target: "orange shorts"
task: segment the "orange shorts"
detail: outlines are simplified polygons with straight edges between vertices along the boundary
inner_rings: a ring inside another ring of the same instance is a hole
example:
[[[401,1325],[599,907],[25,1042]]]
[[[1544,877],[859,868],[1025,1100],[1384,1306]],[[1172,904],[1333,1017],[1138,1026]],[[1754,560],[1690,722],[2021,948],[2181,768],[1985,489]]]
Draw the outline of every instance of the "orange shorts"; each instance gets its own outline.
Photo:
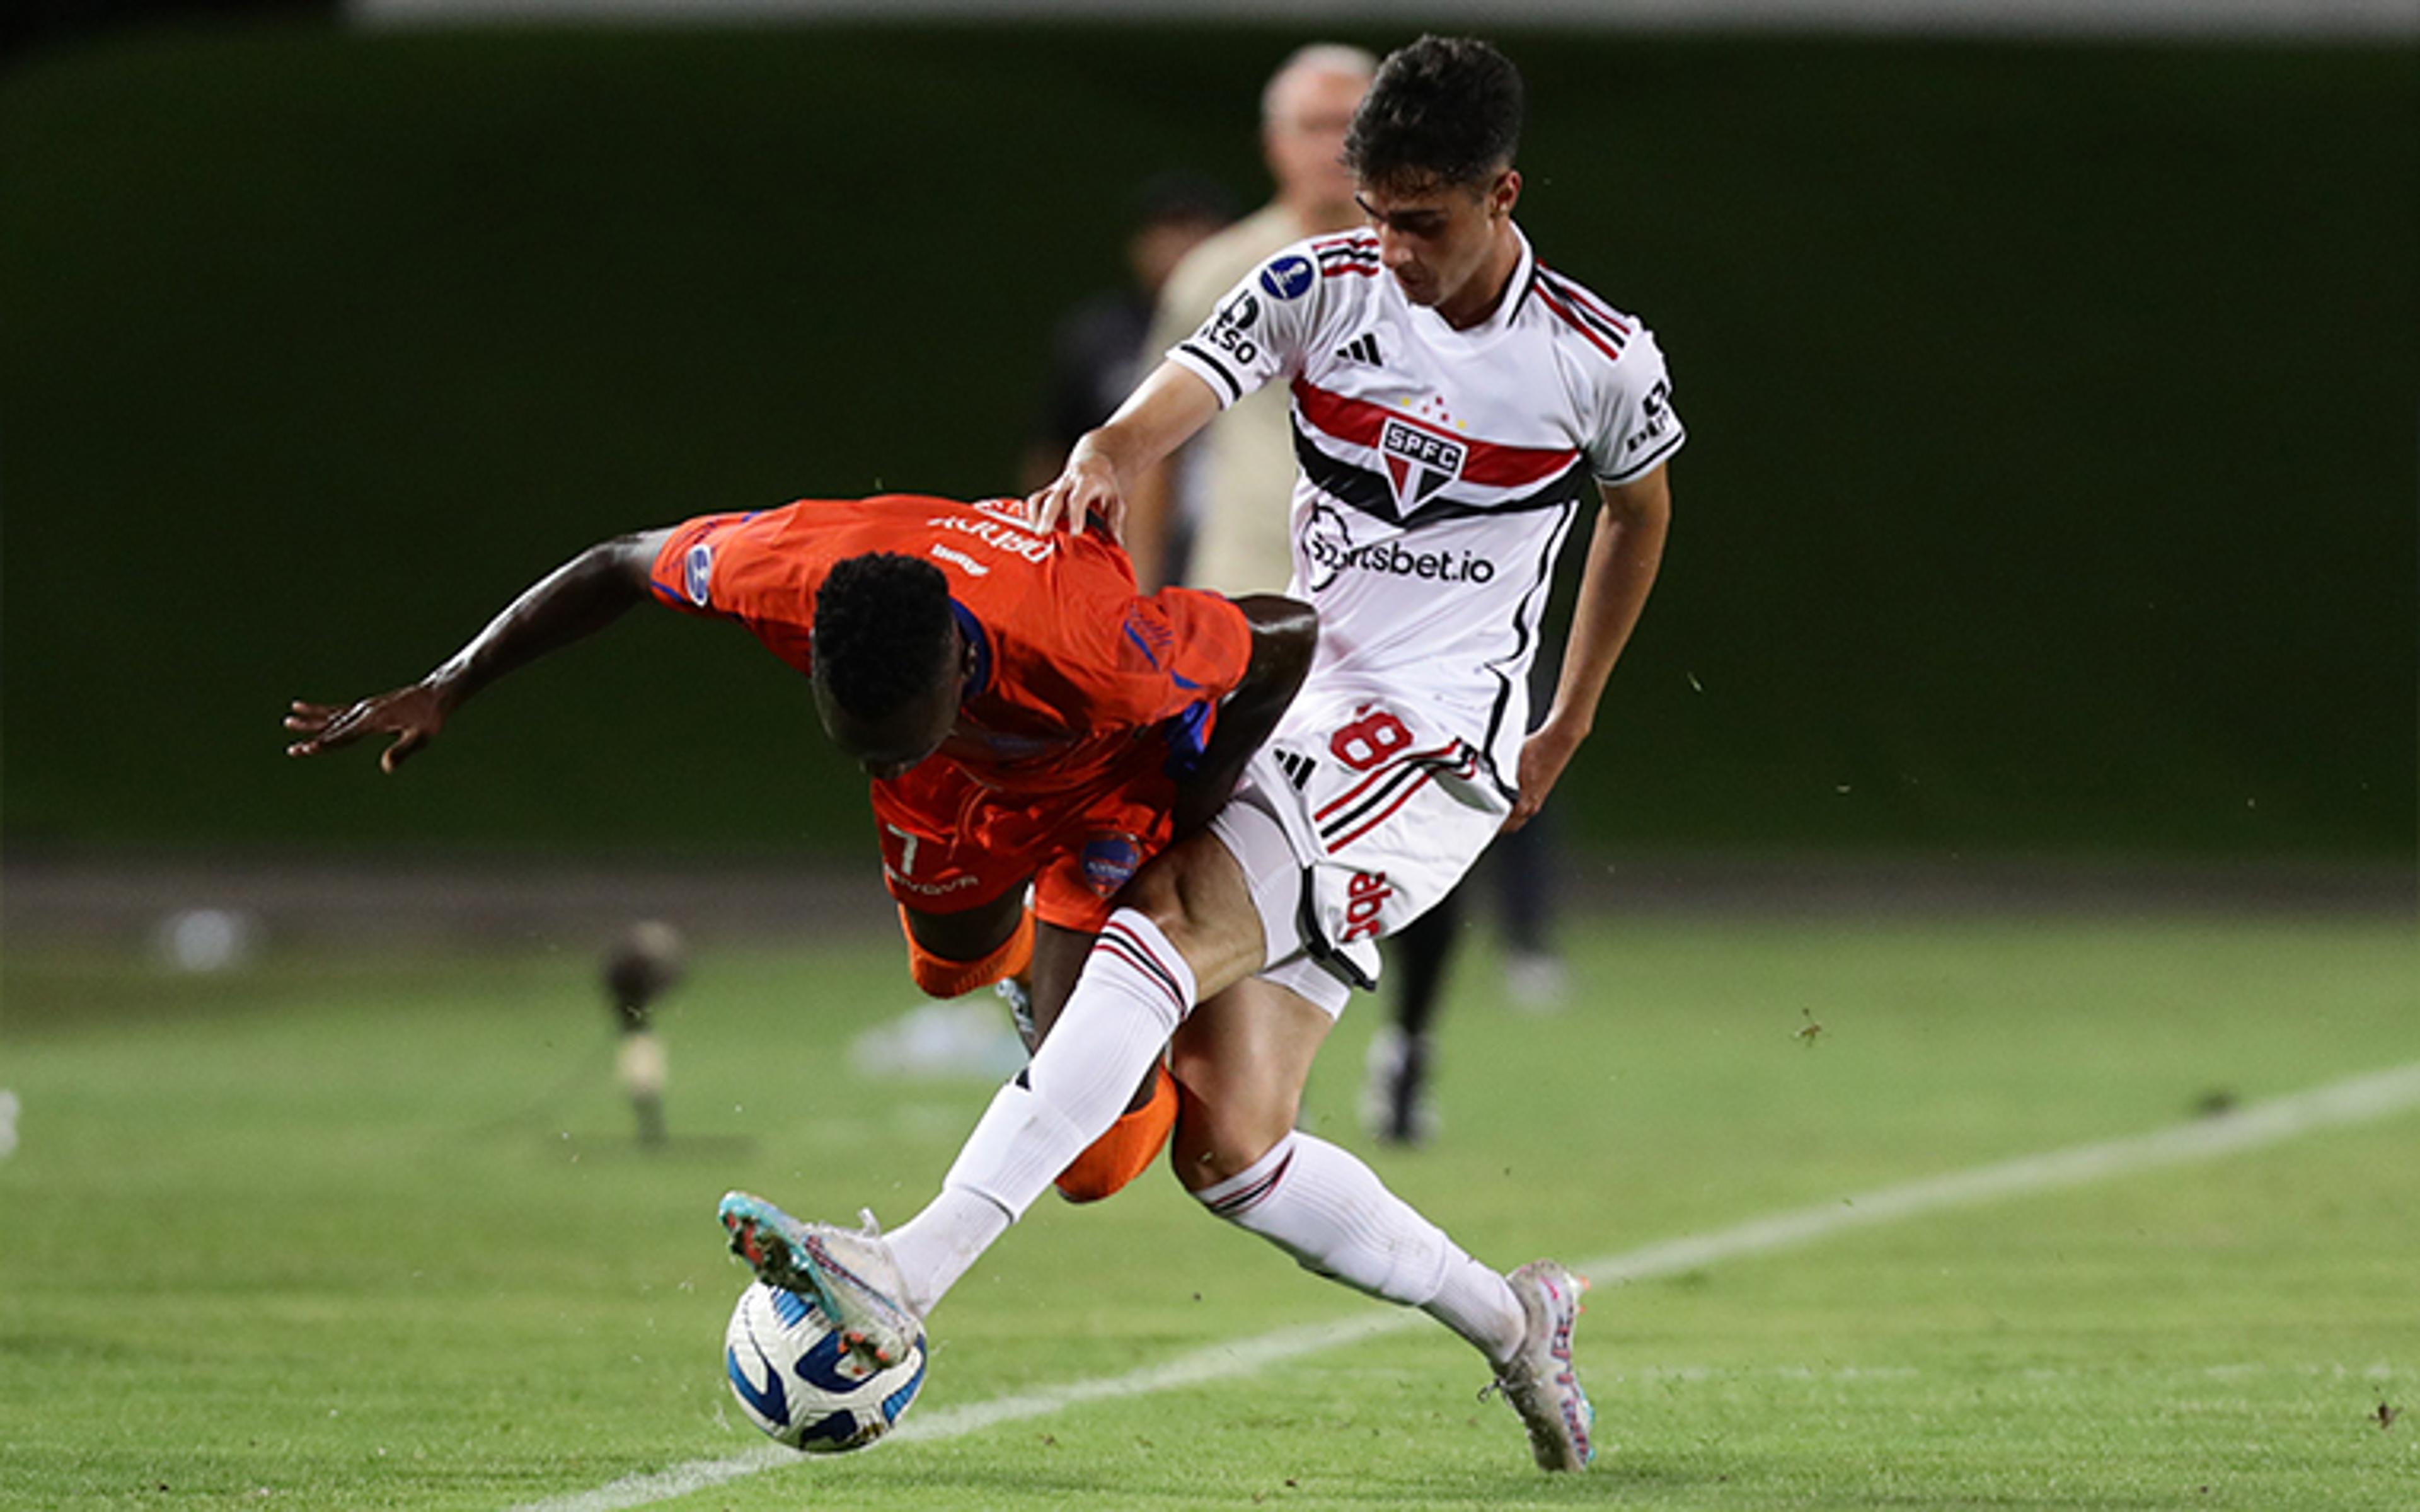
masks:
[[[1162,769],[1167,750],[1158,741],[1137,741],[1134,759],[1104,779],[1073,792],[1038,797],[984,787],[948,760],[927,760],[899,779],[872,783],[872,799],[887,885],[893,898],[911,910],[945,915],[985,905],[1032,880],[1039,921],[1084,933],[1096,933],[1109,916],[1109,900],[1145,861],[1168,844],[1176,784]]]

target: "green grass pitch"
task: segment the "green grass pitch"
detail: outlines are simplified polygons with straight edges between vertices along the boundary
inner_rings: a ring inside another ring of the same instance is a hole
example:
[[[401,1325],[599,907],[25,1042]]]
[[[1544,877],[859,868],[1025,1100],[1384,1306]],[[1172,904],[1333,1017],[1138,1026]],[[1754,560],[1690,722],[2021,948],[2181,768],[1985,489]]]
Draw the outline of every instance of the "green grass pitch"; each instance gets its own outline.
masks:
[[[706,949],[667,1012],[675,1148],[640,1154],[610,1077],[611,1034],[585,952],[568,948],[455,959],[318,954],[204,978],[19,946],[5,960],[0,1082],[22,1098],[21,1149],[0,1164],[0,1506],[500,1508],[756,1448],[719,1377],[721,1327],[744,1276],[722,1254],[714,1200],[737,1184],[819,1215],[906,1217],[927,1195],[989,1091],[982,1083],[861,1084],[846,1068],[847,1042],[912,998],[892,945],[866,940],[808,949]],[[1435,1328],[1404,1329],[1245,1375],[777,1469],[658,1504],[887,1509],[1490,1506],[2389,1509],[2419,1502],[2420,1408],[2420,1114],[2406,1113],[2209,1162],[1897,1222],[1595,1293],[1577,1345],[1609,1452],[1587,1477],[1542,1477],[1469,1351]],[[2248,1102],[2420,1059],[2420,953],[2409,920],[1955,922],[1630,921],[1574,931],[1578,1001],[1559,1018],[1503,1009],[1483,950],[1465,960],[1443,1035],[1443,1137],[1430,1151],[1373,1156],[1381,1174],[1490,1262],[1593,1257],[1998,1159],[2178,1124],[2213,1096]],[[1204,1216],[1157,1173],[1100,1209],[1046,1200],[938,1312],[922,1415],[1138,1368],[1225,1342],[1377,1308]],[[1379,1013],[1365,1000],[1348,1013],[1310,1089],[1310,1121],[1350,1145],[1361,1049]]]

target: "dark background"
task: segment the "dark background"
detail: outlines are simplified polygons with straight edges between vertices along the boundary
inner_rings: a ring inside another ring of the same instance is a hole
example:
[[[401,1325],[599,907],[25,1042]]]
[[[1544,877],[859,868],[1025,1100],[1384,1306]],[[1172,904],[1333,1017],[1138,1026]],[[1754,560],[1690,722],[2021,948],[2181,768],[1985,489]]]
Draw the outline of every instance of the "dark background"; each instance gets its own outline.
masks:
[[[1055,316],[1114,278],[1128,190],[1156,170],[1202,170],[1257,201],[1256,93],[1298,34],[1240,29],[948,27],[349,34],[311,14],[61,29],[0,70],[0,824],[12,855],[411,847],[706,855],[861,847],[861,786],[820,741],[802,685],[736,630],[649,612],[494,689],[398,780],[380,780],[367,757],[287,764],[276,720],[287,697],[350,698],[417,676],[543,570],[597,537],[700,512],[882,489],[1009,492]],[[1672,849],[2409,860],[2415,834],[2415,458],[2420,438],[2420,50],[1695,39],[1500,33],[1532,85],[1523,221],[1547,258],[1658,330],[1694,440],[1673,467],[1678,516],[1664,579],[1559,803],[1583,842]]]

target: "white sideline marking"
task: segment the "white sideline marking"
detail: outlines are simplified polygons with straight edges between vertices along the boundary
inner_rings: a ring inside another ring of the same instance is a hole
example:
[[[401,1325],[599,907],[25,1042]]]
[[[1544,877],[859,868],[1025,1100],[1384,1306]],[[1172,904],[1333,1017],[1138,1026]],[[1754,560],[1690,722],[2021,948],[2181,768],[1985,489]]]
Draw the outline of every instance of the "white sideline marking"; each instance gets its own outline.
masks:
[[[1800,1246],[1831,1235],[2010,1196],[2061,1189],[2127,1174],[2208,1161],[2319,1131],[2378,1120],[2420,1105],[2420,1062],[2335,1083],[2154,1133],[2030,1155],[1869,1192],[1581,1263],[1577,1268],[1601,1282],[1637,1281],[1682,1273],[1728,1259]],[[1424,1313],[1391,1308],[1231,1341],[1123,1375],[1078,1381],[923,1414],[901,1427],[895,1438],[907,1442],[948,1440],[1094,1400],[1129,1397],[1252,1374],[1269,1365],[1423,1324]],[[691,1461],[578,1493],[525,1504],[514,1512],[612,1512],[644,1506],[775,1468],[818,1461],[769,1444],[721,1458]]]

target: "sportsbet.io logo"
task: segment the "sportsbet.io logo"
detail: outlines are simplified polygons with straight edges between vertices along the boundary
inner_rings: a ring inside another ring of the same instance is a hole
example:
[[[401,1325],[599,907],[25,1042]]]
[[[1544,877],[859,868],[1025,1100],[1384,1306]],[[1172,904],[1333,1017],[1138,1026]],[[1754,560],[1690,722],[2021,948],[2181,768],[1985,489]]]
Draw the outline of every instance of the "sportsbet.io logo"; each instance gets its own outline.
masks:
[[[1388,542],[1356,548],[1343,548],[1329,540],[1307,538],[1307,552],[1321,570],[1323,583],[1339,571],[1354,570],[1450,583],[1487,583],[1497,571],[1492,562],[1472,552],[1434,551],[1420,552],[1406,549],[1400,542]]]
[[[1389,418],[1383,426],[1379,447],[1390,481],[1399,514],[1407,514],[1460,477],[1469,451],[1466,443]]]
[[[1325,506],[1315,506],[1301,533],[1300,551],[1311,569],[1310,586],[1313,592],[1324,590],[1341,572],[1357,571],[1435,582],[1484,584],[1492,580],[1497,570],[1493,561],[1469,550],[1413,550],[1397,540],[1360,545],[1353,543],[1350,525],[1340,512]]]

